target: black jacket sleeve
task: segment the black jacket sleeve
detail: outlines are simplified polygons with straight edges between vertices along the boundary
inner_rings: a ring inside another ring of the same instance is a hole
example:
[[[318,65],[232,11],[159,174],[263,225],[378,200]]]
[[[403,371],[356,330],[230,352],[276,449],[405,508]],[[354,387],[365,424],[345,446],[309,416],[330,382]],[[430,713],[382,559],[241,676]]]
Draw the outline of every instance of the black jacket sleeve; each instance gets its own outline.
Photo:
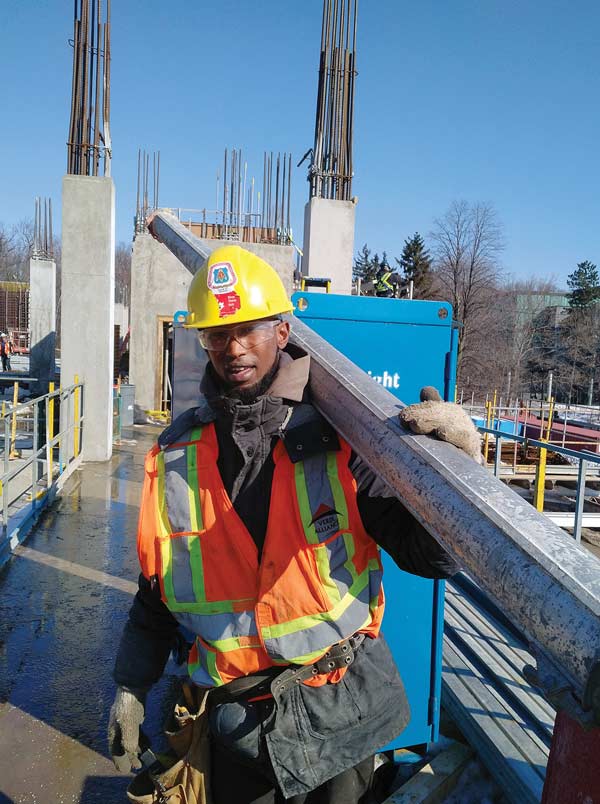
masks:
[[[385,482],[380,479],[360,457],[352,453],[350,467],[358,486],[357,502],[361,518],[367,532],[393,559],[401,569],[416,575],[429,578],[446,578],[458,572],[459,566],[447,552],[405,508]]]
[[[171,650],[177,646],[178,634],[178,623],[161,599],[158,584],[153,585],[140,573],[138,584],[138,591],[134,599],[121,638],[113,673],[113,678],[118,685],[138,689],[148,689],[159,680],[163,672]]]

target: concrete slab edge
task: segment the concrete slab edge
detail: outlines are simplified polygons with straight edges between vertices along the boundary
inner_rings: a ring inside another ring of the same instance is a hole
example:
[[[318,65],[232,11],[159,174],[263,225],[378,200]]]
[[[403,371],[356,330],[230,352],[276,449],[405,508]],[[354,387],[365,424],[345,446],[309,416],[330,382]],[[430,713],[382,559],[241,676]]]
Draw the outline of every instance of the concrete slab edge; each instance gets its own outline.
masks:
[[[9,561],[16,547],[24,542],[44,511],[54,500],[68,479],[80,466],[82,462],[81,456],[77,456],[57,478],[49,489],[39,498],[35,502],[35,507],[33,501],[28,504],[9,519],[6,538],[0,546],[0,569]]]

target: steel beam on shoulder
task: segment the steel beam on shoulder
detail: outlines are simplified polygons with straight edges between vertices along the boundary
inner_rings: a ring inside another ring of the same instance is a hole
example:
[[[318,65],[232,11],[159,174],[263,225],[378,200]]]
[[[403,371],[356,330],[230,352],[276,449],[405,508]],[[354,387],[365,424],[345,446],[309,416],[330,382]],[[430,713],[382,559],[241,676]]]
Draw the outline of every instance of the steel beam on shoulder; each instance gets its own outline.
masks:
[[[293,341],[311,355],[311,393],[319,409],[353,448],[392,489],[421,524],[456,558],[463,568],[493,597],[500,607],[559,668],[581,700],[592,670],[600,660],[600,562],[529,504],[458,449],[446,443],[407,432],[397,420],[401,402],[298,319],[293,323]]]
[[[600,565],[596,558],[582,548],[514,492],[455,447],[431,438],[409,434],[396,419],[402,403],[302,322],[295,319],[291,338],[311,356],[310,386],[315,404],[352,448],[384,479],[419,522],[445,547],[541,651],[542,656],[576,694],[579,700],[597,700],[600,711]],[[175,217],[160,211],[150,223],[150,231],[195,274],[211,249],[178,223]],[[545,679],[553,677],[544,667]],[[590,679],[597,679],[598,691]]]
[[[159,210],[150,215],[147,222],[148,229],[153,236],[167,247],[193,275],[203,264],[213,251],[214,247],[192,234],[190,230],[180,223],[176,216],[167,210]]]

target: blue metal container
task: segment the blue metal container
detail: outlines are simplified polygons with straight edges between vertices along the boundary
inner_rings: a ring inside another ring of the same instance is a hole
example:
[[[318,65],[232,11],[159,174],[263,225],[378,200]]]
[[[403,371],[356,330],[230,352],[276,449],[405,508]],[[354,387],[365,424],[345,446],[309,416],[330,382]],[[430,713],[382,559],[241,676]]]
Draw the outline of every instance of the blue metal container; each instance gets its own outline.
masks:
[[[457,346],[456,329],[452,326],[452,306],[442,302],[401,300],[299,292],[292,297],[296,315],[406,404],[418,402],[420,389],[426,385],[435,386],[446,401],[454,398]],[[388,556],[383,555],[386,601],[386,612],[383,629],[404,680],[411,708],[411,722],[390,748],[424,745],[438,738],[442,651],[444,582],[420,578],[401,571]]]

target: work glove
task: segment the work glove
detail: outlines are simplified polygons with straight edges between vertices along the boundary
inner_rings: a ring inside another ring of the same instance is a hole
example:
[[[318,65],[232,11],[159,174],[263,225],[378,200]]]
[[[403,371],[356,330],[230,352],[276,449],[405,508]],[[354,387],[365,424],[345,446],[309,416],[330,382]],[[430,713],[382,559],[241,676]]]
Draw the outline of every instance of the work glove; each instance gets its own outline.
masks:
[[[478,463],[482,464],[481,444],[479,432],[466,412],[460,407],[453,403],[444,402],[436,389],[430,386],[422,388],[420,395],[421,403],[408,406],[401,411],[399,415],[400,422],[416,434],[431,435],[443,441],[449,442],[465,452]]]
[[[134,690],[119,686],[110,712],[108,728],[108,737],[110,754],[118,771],[125,773],[141,768],[140,754],[148,746],[148,742],[141,729],[144,718],[144,710],[146,694],[146,690]]]

